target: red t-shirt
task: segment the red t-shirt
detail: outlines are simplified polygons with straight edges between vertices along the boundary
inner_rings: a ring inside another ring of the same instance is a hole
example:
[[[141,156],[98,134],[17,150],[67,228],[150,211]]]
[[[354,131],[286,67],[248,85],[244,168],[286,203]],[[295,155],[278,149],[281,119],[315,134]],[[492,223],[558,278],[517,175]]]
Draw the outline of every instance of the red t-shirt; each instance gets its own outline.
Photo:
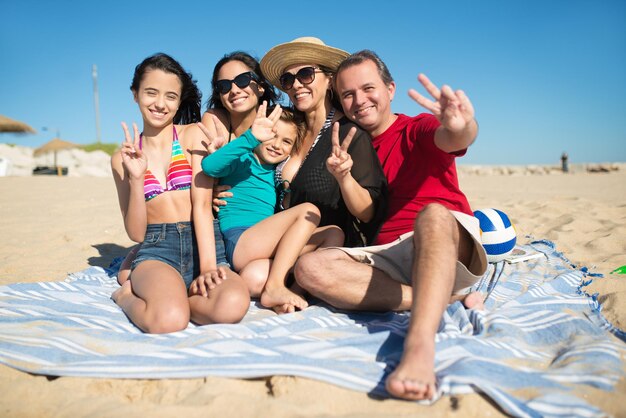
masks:
[[[453,153],[447,153],[439,149],[434,142],[435,131],[441,124],[432,114],[423,114],[413,117],[399,114],[396,120],[385,132],[373,139],[373,144],[381,163],[388,182],[389,197],[387,217],[376,240],[376,244],[384,244],[394,240],[404,233],[412,231],[415,219],[420,210],[429,203],[439,203],[449,209],[473,215],[467,199],[459,188],[455,163],[455,157],[465,155],[465,150]]]

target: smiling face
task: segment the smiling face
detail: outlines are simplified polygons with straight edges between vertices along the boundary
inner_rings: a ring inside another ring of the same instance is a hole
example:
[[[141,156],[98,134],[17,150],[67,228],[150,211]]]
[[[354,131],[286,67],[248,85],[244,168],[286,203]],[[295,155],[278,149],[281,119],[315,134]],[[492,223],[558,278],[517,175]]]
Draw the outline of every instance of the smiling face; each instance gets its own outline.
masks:
[[[259,98],[263,93],[263,89],[259,87],[256,81],[252,81],[247,87],[239,88],[235,83],[231,83],[231,90],[224,94],[219,95],[221,103],[229,113],[247,113],[251,111],[256,111],[259,104]],[[253,70],[242,62],[237,60],[233,60],[224,64],[220,69],[217,76],[217,80],[232,80],[239,75]]]
[[[385,84],[382,79],[374,62],[367,60],[361,63],[342,69],[337,75],[337,91],[346,116],[357,123],[373,137],[380,135],[390,126],[393,121],[391,110],[391,102],[395,93],[395,83]]]
[[[296,78],[291,88],[286,91],[295,108],[305,113],[318,109],[323,106],[327,96],[327,92],[330,87],[331,78],[323,72],[318,69],[315,72],[314,80],[308,84],[304,84]],[[307,67],[317,67],[312,64],[298,64],[287,67],[284,72],[288,72],[295,75],[301,69]]]
[[[137,91],[133,91],[134,99],[139,106],[144,121],[144,125],[148,125],[157,128],[161,128],[171,124],[181,103],[181,99],[182,83],[177,75],[157,69],[145,71]]]
[[[265,164],[277,164],[285,160],[291,153],[297,138],[297,129],[295,124],[281,120],[278,120],[276,127],[276,134],[275,138],[264,142],[255,148],[255,153],[259,158],[260,161]]]

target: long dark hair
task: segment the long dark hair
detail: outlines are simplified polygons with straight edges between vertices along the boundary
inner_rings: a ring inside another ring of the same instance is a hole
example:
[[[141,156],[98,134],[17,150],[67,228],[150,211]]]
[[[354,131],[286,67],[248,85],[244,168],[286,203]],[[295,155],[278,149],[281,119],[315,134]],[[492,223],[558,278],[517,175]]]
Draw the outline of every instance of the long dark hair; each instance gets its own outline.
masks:
[[[143,60],[140,64],[136,66],[132,82],[130,88],[134,93],[138,92],[140,83],[146,72],[157,69],[177,76],[181,82],[182,86],[181,93],[181,103],[173,121],[176,124],[189,124],[201,121],[201,113],[200,113],[202,93],[198,88],[192,74],[188,72],[174,59],[168,55],[163,53],[157,53]]]
[[[256,75],[258,80],[257,84],[264,89],[264,93],[259,99],[259,104],[266,100],[268,107],[274,105],[279,101],[280,97],[273,85],[268,81],[262,73],[260,66],[259,61],[249,54],[242,51],[235,51],[223,56],[216,64],[213,71],[211,82],[212,91],[207,103],[207,110],[212,109],[225,109],[221,101],[219,92],[217,90],[216,86],[218,79],[218,74],[223,65],[231,61],[239,61],[252,70]]]

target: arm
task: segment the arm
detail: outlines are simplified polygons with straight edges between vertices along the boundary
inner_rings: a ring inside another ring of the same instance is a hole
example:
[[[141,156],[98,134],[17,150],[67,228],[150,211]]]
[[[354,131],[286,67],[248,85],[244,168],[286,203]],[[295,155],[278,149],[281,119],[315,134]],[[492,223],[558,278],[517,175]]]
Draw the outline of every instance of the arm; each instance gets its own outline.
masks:
[[[474,116],[474,109],[469,99],[462,90],[453,91],[449,86],[445,85],[439,90],[425,75],[421,74],[417,78],[436,101],[429,100],[413,89],[409,90],[409,96],[419,104],[432,112],[441,124],[435,133],[435,145],[445,152],[450,153],[467,149],[474,141],[478,132],[478,126]]]
[[[207,272],[217,270],[216,252],[213,225],[213,217],[211,203],[214,183],[213,178],[206,175],[202,172],[202,160],[207,154],[206,148],[203,145],[204,135],[198,126],[191,125],[187,128],[186,135],[192,147],[191,157],[192,175],[191,195],[192,207],[192,216],[198,248],[201,274]]]
[[[244,154],[252,152],[256,146],[260,144],[249,129],[238,139],[230,142],[213,153],[202,158],[201,163],[201,169],[207,176],[216,177],[224,177],[230,174],[233,170],[233,163],[240,158]]]
[[[135,138],[132,142],[126,124],[122,123],[125,134],[125,139],[119,152],[113,155],[111,161],[111,167],[116,186],[120,208],[124,221],[125,229],[130,239],[136,242],[143,242],[147,225],[147,215],[146,204],[143,192],[144,175],[147,168],[147,159],[139,147],[139,134],[136,125],[133,124]]]
[[[259,108],[251,129],[247,130],[243,135],[236,140],[227,144],[202,160],[202,169],[205,174],[214,177],[223,177],[232,173],[232,163],[237,160],[243,155],[254,150],[260,143],[273,139],[275,135],[274,131],[283,109],[279,106],[276,106],[270,115],[266,115],[267,106],[267,102],[263,102]]]

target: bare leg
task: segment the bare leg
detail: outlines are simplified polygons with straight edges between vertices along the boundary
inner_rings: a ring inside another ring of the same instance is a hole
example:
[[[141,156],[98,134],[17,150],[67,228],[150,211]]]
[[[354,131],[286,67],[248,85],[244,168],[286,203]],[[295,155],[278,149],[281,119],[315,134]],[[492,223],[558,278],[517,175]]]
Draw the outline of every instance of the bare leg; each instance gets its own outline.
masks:
[[[250,299],[248,288],[240,276],[226,268],[227,279],[218,286],[209,292],[207,297],[197,294],[193,295],[189,294],[189,302],[191,313],[191,320],[196,323],[202,325],[214,323],[237,323],[244,317],[249,307]]]
[[[459,226],[454,217],[441,205],[434,204],[426,206],[420,213],[415,224],[414,242],[416,255],[412,270],[413,298],[410,323],[405,340],[402,359],[397,367],[386,380],[386,387],[389,393],[397,397],[414,400],[434,398],[436,388],[436,380],[434,372],[435,344],[435,335],[444,311],[449,303],[455,278],[456,260],[468,260],[471,255],[473,243],[467,232]]]
[[[273,260],[271,259],[260,259],[249,262],[244,268],[240,270],[239,274],[246,283],[250,292],[250,297],[260,297],[267,281]],[[300,255],[313,251],[319,248],[329,247],[342,246],[344,242],[344,233],[340,228],[334,225],[317,228],[301,252]],[[303,296],[305,292],[296,282],[290,289],[298,295]]]
[[[177,271],[170,266],[160,261],[151,260],[140,263],[133,272],[131,279],[126,281],[121,287],[112,294],[113,299],[136,326],[148,333],[168,333],[182,330],[187,327],[190,317],[187,294],[183,280]]]
[[[239,274],[248,287],[249,291],[251,297],[258,298],[260,297],[262,293],[268,278],[272,263],[272,259],[260,259],[249,262],[244,268],[239,271]]]
[[[338,308],[344,309],[377,311],[400,310],[407,310],[411,307],[412,295],[412,290],[410,286],[404,285],[392,279],[385,273],[369,265],[356,261],[344,252],[337,249],[320,250],[301,256],[294,269],[297,283],[312,295]]]
[[[272,307],[287,304],[303,309],[308,306],[305,300],[285,287],[285,281],[290,270],[315,230],[319,221],[319,211],[313,204],[305,203],[274,215],[262,221],[245,231],[242,235],[236,247],[233,259],[236,269],[241,269],[253,260],[273,258],[273,262],[266,285],[261,296],[261,304],[266,307]]]

